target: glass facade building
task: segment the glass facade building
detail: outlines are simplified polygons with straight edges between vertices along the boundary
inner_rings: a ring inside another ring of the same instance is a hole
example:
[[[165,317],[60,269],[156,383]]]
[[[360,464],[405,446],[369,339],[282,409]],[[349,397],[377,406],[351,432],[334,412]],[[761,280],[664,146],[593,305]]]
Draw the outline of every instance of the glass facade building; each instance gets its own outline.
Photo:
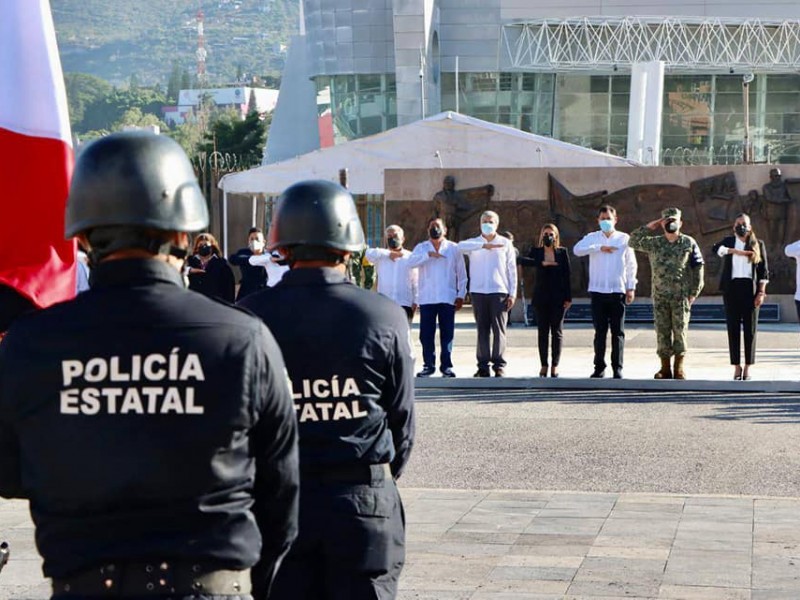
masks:
[[[595,0],[582,0],[577,17],[562,3],[507,0],[303,0],[307,76],[316,86],[318,116],[331,116],[325,138],[337,143],[374,134],[446,109],[617,155],[627,155],[631,97],[639,94],[633,66],[661,61],[664,65],[661,147],[654,160],[667,165],[734,164],[743,160],[745,135],[749,133],[752,159],[758,162],[800,163],[800,2],[721,3],[717,0],[662,0],[656,7],[651,0],[629,0],[624,9],[627,16],[620,16],[618,4]],[[753,75],[745,90],[743,75]]]

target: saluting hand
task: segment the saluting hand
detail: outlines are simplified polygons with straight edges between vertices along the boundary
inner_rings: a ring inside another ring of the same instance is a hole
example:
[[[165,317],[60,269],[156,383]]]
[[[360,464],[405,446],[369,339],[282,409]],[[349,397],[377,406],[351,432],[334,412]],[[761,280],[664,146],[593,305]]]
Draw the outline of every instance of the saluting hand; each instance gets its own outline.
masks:
[[[666,219],[660,218],[647,223],[646,227],[649,229],[654,231],[660,227],[665,220]]]
[[[428,254],[429,257],[434,258],[445,258],[444,255],[441,254],[437,251],[429,251]]]
[[[504,244],[490,243],[486,242],[488,243],[484,243],[482,247],[489,250],[497,248],[502,248]]]
[[[617,247],[613,246],[603,245],[605,246],[601,246],[600,251],[606,253],[612,253],[616,251],[617,251]]]

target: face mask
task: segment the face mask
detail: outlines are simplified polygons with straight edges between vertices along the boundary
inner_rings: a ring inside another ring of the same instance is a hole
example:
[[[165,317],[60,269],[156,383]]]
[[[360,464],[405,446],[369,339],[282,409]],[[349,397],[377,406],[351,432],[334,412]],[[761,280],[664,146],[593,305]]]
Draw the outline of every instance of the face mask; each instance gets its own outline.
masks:
[[[437,239],[441,238],[443,233],[441,228],[438,226],[434,226],[429,229],[429,235],[431,239]]]
[[[554,243],[555,239],[553,235],[545,235],[543,238],[543,244],[547,247],[551,247]]]
[[[208,256],[212,254],[212,246],[210,245],[204,245],[199,248],[198,253],[199,255],[204,257]]]
[[[396,249],[400,248],[401,245],[399,239],[395,237],[391,237],[387,239],[388,248],[392,249]]]
[[[264,242],[259,240],[251,240],[249,245],[250,249],[254,252],[259,252],[263,250],[264,246]]]
[[[678,231],[679,227],[677,222],[675,221],[669,221],[665,224],[664,228],[666,232],[671,233],[675,233]]]
[[[602,232],[608,233],[614,230],[614,224],[612,220],[608,219],[599,221],[599,226]]]
[[[481,224],[481,230],[484,235],[491,235],[495,233],[496,229],[496,225],[492,223],[486,222]]]
[[[737,224],[735,227],[735,231],[737,235],[741,237],[745,237],[748,233],[749,232],[749,228],[747,225],[743,224]]]

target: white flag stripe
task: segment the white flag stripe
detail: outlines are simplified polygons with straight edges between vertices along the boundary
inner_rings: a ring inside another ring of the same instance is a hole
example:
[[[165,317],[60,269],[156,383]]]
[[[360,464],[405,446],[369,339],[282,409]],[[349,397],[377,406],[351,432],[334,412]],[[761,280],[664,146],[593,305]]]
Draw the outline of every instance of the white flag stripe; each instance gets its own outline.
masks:
[[[0,127],[21,134],[62,140],[71,146],[71,140],[65,88],[61,69],[52,17],[48,0],[0,0]]]

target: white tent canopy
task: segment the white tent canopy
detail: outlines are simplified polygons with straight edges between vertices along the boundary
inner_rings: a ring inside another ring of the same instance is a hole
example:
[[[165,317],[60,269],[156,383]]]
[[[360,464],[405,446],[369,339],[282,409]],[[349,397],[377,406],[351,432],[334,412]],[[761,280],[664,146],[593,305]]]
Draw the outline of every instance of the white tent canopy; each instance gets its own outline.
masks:
[[[452,112],[445,112],[434,116],[372,136],[314,151],[298,157],[224,176],[218,186],[227,194],[278,194],[297,181],[308,179],[338,180],[338,171],[343,168],[348,168],[348,188],[354,194],[383,194],[385,169],[410,168],[532,168],[634,166],[639,163],[619,157]]]

